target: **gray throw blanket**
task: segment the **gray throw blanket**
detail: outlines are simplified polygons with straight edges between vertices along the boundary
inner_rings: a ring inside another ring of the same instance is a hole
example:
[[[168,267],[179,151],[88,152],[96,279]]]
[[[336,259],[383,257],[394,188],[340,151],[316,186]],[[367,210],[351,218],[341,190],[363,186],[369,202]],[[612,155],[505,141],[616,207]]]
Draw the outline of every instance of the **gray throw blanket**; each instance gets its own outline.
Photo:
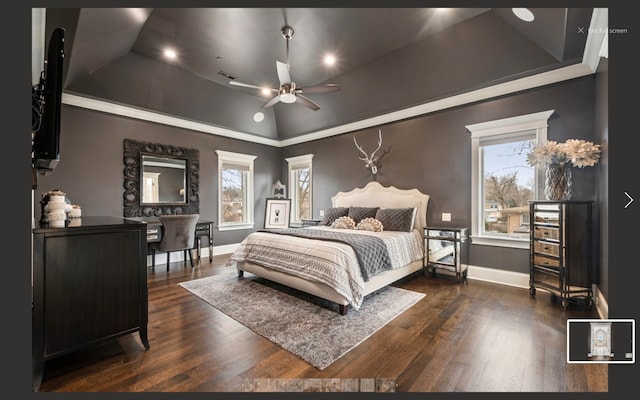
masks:
[[[357,234],[342,231],[318,229],[290,228],[286,229],[265,229],[260,231],[270,233],[288,235],[321,240],[335,241],[344,243],[350,245],[354,250],[359,263],[360,269],[365,282],[369,281],[369,278],[383,272],[391,269],[391,262],[387,247],[382,239],[373,236]]]

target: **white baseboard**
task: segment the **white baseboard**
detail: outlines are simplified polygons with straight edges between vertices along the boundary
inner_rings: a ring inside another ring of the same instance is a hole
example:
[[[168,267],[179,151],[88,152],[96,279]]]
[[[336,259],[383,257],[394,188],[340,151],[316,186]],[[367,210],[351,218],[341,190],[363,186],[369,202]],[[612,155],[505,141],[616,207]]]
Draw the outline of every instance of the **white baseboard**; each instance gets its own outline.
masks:
[[[475,266],[470,265],[468,268],[468,274],[467,278],[471,280],[477,280],[528,289],[529,287],[529,274],[495,269],[491,268]],[[599,289],[597,285],[593,285],[594,303],[597,312],[601,319],[608,319],[608,302]]]
[[[240,243],[234,243],[236,244],[231,244],[218,246],[214,246],[213,251],[214,255],[230,254],[234,252],[238,247]],[[207,255],[208,253],[208,248],[207,250]]]
[[[155,256],[155,262],[156,266],[159,265],[163,265],[167,263],[167,253],[163,252],[157,252]],[[184,252],[182,251],[175,251],[170,253],[170,262],[185,261]],[[147,266],[152,266],[152,256],[147,254]],[[188,258],[185,260],[188,261]]]
[[[477,280],[528,289],[529,287],[529,274],[484,267],[469,265],[467,278],[471,280]]]
[[[213,256],[217,255],[228,254],[232,253],[239,246],[239,242],[235,244],[223,245],[213,247]],[[184,251],[176,251],[171,253],[171,262],[185,261],[184,255]],[[155,257],[156,257],[156,265],[162,264],[166,264],[166,253],[158,252]],[[205,247],[201,249],[201,257],[204,258],[209,257],[209,247]],[[152,256],[148,254],[147,259],[147,266],[152,266]]]

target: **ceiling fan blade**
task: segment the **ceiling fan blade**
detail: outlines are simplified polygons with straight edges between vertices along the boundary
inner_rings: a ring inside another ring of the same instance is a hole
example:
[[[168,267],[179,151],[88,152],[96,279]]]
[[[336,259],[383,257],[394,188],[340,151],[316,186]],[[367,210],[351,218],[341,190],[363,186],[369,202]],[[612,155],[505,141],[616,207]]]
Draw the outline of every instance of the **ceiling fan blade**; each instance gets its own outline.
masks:
[[[278,77],[280,82],[280,86],[291,83],[291,79],[289,71],[289,67],[288,64],[280,62],[281,61],[276,61],[277,71]]]
[[[308,87],[298,88],[294,91],[297,93],[319,93],[334,92],[342,90],[338,84],[327,84],[327,85]]]
[[[318,105],[310,100],[304,96],[297,93],[296,98],[296,102],[300,103],[313,110],[316,111],[320,109],[319,105]]]
[[[280,96],[278,95],[271,99],[262,106],[262,108],[267,108],[272,106],[280,101]]]
[[[232,85],[250,88],[261,90],[267,89],[267,90],[275,92],[278,92],[278,89],[271,88],[267,87],[263,87],[255,85],[234,81],[230,81],[229,84]]]

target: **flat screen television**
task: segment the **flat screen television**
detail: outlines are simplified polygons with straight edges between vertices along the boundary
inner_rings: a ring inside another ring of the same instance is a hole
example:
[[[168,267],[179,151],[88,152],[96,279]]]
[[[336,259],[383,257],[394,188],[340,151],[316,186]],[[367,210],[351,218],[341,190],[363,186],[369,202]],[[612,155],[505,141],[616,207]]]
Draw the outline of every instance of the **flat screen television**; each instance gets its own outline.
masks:
[[[39,83],[32,87],[32,166],[40,174],[45,175],[56,167],[60,158],[59,140],[60,136],[60,120],[63,71],[64,49],[64,28],[59,27],[54,29],[50,37],[47,53]]]

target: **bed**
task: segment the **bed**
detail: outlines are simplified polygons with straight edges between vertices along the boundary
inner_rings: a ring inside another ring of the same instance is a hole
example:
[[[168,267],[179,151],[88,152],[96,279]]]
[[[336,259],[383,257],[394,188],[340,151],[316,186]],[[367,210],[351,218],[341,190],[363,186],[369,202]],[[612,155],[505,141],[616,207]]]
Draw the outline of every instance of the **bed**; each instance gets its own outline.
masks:
[[[358,310],[365,296],[402,278],[422,269],[424,250],[423,229],[426,225],[427,206],[430,197],[416,189],[399,189],[392,186],[386,187],[373,180],[364,187],[338,193],[332,197],[332,207],[326,211],[324,225],[313,227],[261,230],[248,235],[233,253],[228,264],[237,268],[239,280],[247,272],[255,275],[336,303],[341,314],[345,315],[350,307]],[[338,219],[346,221],[352,218],[344,218],[344,210],[362,225],[368,223],[379,224],[372,220],[372,209],[376,209],[374,220],[378,217],[390,228],[379,231],[363,229],[339,229]],[[411,221],[407,222],[407,210],[411,210]],[[332,222],[330,214],[337,216]]]

